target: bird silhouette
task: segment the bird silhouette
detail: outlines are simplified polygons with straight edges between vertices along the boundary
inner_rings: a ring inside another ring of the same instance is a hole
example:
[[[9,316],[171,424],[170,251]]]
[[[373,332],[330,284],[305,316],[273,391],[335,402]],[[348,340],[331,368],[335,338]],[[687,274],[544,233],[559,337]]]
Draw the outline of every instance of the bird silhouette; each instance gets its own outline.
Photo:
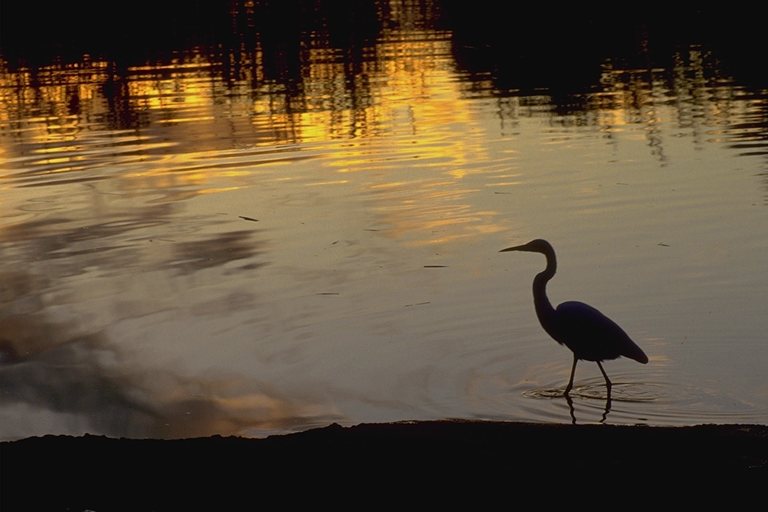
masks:
[[[612,385],[600,361],[615,359],[622,356],[630,358],[643,364],[648,363],[648,358],[641,348],[617,324],[593,307],[581,302],[571,301],[562,303],[555,309],[551,304],[546,293],[546,284],[555,274],[557,266],[555,252],[550,243],[542,239],[536,239],[525,244],[504,249],[499,252],[518,251],[535,252],[545,255],[547,263],[545,270],[536,275],[533,281],[533,294],[536,314],[544,330],[559,343],[568,347],[573,353],[573,364],[569,381],[564,394],[568,397],[573,385],[575,371],[578,360],[595,361],[605,379],[609,397]]]

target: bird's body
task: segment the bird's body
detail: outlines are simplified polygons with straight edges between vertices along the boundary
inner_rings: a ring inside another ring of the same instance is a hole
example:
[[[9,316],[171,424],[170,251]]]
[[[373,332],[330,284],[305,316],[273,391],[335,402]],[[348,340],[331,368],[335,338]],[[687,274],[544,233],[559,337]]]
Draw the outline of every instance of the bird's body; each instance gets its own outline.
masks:
[[[547,265],[544,271],[536,275],[533,282],[534,305],[539,321],[547,333],[559,343],[568,347],[574,355],[571,377],[565,393],[569,393],[572,387],[577,360],[593,361],[597,363],[605,379],[610,393],[611,383],[601,365],[601,361],[615,359],[622,356],[630,358],[644,364],[648,362],[648,358],[641,348],[630,338],[622,328],[595,308],[584,303],[572,301],[562,303],[555,310],[546,295],[546,284],[554,275],[557,267],[555,253],[551,245],[545,240],[537,239],[523,245],[508,248],[501,251],[519,251],[536,252],[546,255]]]

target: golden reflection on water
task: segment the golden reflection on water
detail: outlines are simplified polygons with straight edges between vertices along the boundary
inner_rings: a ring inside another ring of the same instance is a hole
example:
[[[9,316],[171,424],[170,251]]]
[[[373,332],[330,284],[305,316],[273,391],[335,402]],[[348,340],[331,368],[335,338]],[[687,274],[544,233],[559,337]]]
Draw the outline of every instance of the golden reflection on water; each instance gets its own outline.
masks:
[[[221,75],[222,64],[196,49],[165,63],[128,67],[124,80],[110,73],[109,63],[84,59],[81,63],[38,70],[34,79],[38,87],[29,87],[33,79],[29,70],[10,72],[0,81],[6,98],[0,116],[25,124],[12,130],[8,152],[28,145],[34,154],[48,154],[46,174],[82,171],[88,150],[76,142],[87,134],[109,129],[110,116],[106,109],[110,101],[123,104],[138,119],[131,148],[139,162],[154,154],[152,165],[114,177],[124,182],[120,190],[192,187],[200,194],[234,189],[230,186],[207,189],[209,180],[248,174],[248,162],[239,167],[235,162],[223,175],[220,165],[212,167],[202,161],[235,144],[254,147],[290,144],[331,144],[322,165],[340,174],[364,172],[368,177],[356,180],[356,187],[375,192],[388,190],[383,223],[392,227],[388,235],[418,243],[438,243],[503,229],[494,224],[492,211],[476,211],[462,198],[478,190],[465,184],[466,175],[477,171],[472,164],[489,159],[481,139],[457,135],[483,131],[468,103],[463,101],[461,82],[456,81],[449,33],[420,30],[406,33],[389,30],[371,47],[363,50],[364,57],[351,85],[344,81],[349,76],[344,59],[329,48],[311,48],[302,78],[302,106],[296,109],[293,100],[272,85],[240,81],[228,90]],[[265,74],[259,50],[239,55],[241,67],[252,70],[246,78],[257,79]],[[418,159],[424,174],[403,179],[397,168],[411,159]],[[329,178],[322,181],[326,185],[350,185],[348,178]],[[463,227],[447,235],[442,233],[448,225]],[[42,116],[29,115],[41,108],[48,113]],[[389,155],[373,164],[371,156]],[[118,99],[106,98],[106,91],[113,91]],[[21,98],[10,93],[13,89],[23,93]],[[251,122],[244,128],[243,119]]]
[[[109,62],[84,58],[82,62],[31,69],[10,70],[6,64],[0,67],[0,118],[3,122],[2,150],[7,153],[36,142],[35,153],[74,153],[79,146],[50,146],[54,141],[72,142],[88,132],[114,129],[125,113],[114,112],[117,102],[134,114],[132,129],[153,132],[164,126],[173,126],[172,139],[181,145],[197,133],[217,132],[220,137],[198,141],[213,146],[205,149],[213,151],[239,144],[266,146],[374,138],[380,150],[400,152],[404,159],[413,153],[401,138],[379,141],[389,136],[419,139],[419,153],[434,159],[449,158],[454,166],[449,175],[458,179],[467,172],[466,165],[487,157],[485,149],[455,134],[478,129],[466,97],[466,84],[457,79],[449,32],[417,30],[413,32],[385,31],[372,47],[362,50],[364,57],[350,82],[348,63],[334,48],[309,48],[298,99],[291,97],[285,87],[262,79],[266,75],[261,50],[246,49],[226,56],[244,70],[242,78],[232,81],[225,78],[223,63],[198,47],[167,62],[128,67],[124,76],[118,75]],[[642,124],[658,158],[663,159],[663,143],[657,126],[669,120],[659,117],[667,113],[683,128],[692,128],[700,141],[702,128],[729,123],[743,103],[737,101],[739,91],[728,89],[729,78],[711,74],[713,68],[706,51],[693,47],[685,54],[675,54],[673,70],[620,68],[606,61],[600,80],[601,90],[588,96],[588,108],[579,114],[594,117],[578,121],[603,127],[607,133],[626,124]],[[349,171],[368,161],[365,156],[338,144],[331,165]],[[547,113],[520,107],[519,98],[508,98],[498,113],[506,120]],[[181,124],[203,125],[185,131]],[[674,109],[668,109],[670,98],[677,98]],[[245,131],[240,119],[248,120],[249,129]],[[672,75],[671,87],[663,78]],[[394,7],[390,14],[403,14]]]
[[[601,91],[590,96],[589,111],[595,113],[596,123],[608,136],[628,125],[641,125],[647,142],[653,156],[663,164],[665,160],[665,146],[671,143],[664,138],[683,135],[692,139],[693,144],[699,147],[713,139],[718,127],[727,128],[746,115],[746,109],[753,108],[753,102],[744,102],[740,91],[734,87],[731,78],[720,73],[711,54],[699,47],[694,46],[685,51],[674,53],[672,69],[658,68],[636,68],[617,67],[609,61],[604,65],[600,80]],[[664,127],[674,126],[678,134],[664,134]]]

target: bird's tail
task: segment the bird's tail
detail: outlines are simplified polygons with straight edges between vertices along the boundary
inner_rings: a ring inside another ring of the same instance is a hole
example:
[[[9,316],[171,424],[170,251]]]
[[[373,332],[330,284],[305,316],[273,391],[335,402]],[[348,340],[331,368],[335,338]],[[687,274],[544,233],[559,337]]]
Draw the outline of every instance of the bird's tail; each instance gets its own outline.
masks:
[[[630,343],[625,349],[623,356],[630,358],[640,363],[644,364],[648,363],[649,359],[642,349],[633,342]]]

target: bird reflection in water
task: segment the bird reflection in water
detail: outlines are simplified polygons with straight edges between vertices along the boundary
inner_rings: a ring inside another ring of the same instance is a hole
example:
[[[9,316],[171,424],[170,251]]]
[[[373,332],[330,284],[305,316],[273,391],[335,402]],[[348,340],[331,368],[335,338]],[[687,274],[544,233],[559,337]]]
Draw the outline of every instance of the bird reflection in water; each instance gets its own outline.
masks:
[[[605,423],[609,414],[611,410],[612,401],[611,396],[611,389],[612,388],[608,387],[606,398],[605,406],[599,423]],[[576,424],[577,422],[574,403],[570,393],[566,393],[564,396],[568,405],[572,424]]]
[[[648,363],[648,357],[643,351],[626,333],[623,329],[596,309],[584,303],[572,301],[562,303],[555,309],[551,304],[546,294],[546,284],[555,274],[557,266],[555,252],[550,243],[541,239],[536,239],[525,244],[504,249],[499,252],[520,251],[542,253],[546,258],[547,264],[545,270],[536,275],[533,282],[534,305],[537,316],[544,330],[559,343],[568,347],[573,353],[573,363],[569,382],[563,394],[569,405],[573,423],[576,422],[572,399],[570,395],[573,385],[575,371],[578,359],[596,362],[606,382],[607,394],[606,405],[602,419],[604,423],[610,410],[612,384],[600,361],[615,359],[624,356],[644,364]]]

